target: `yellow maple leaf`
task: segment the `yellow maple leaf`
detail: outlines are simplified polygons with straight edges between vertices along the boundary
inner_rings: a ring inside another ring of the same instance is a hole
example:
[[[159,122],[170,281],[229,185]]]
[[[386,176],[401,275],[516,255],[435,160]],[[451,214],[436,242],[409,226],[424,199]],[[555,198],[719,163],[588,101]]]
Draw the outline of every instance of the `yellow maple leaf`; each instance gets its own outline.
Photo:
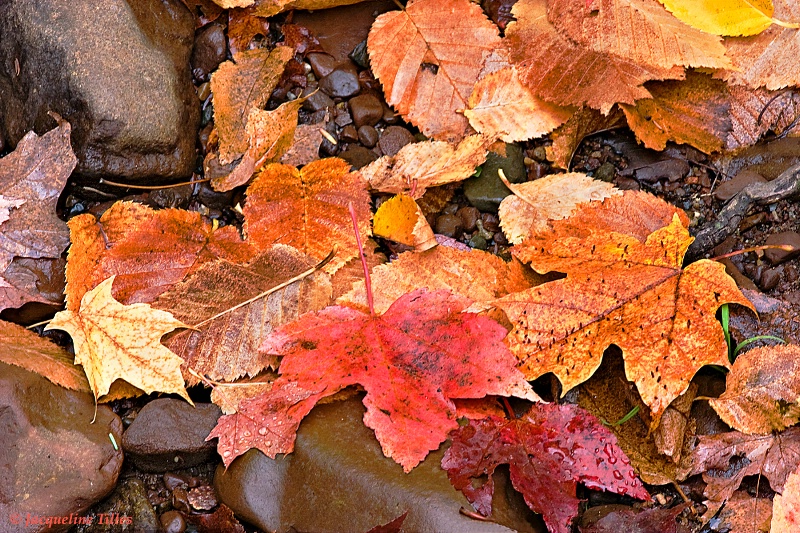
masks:
[[[754,35],[760,33],[774,23],[786,27],[797,27],[796,25],[777,20],[772,17],[774,9],[772,0],[659,0],[676,18],[693,27],[705,32],[718,35],[743,36]]]
[[[161,336],[175,329],[189,327],[173,317],[171,313],[154,309],[148,304],[122,305],[111,296],[111,289],[115,276],[111,276],[83,296],[78,312],[68,310],[57,313],[45,329],[62,329],[72,337],[75,350],[75,364],[82,364],[96,398],[107,394],[112,383],[119,378],[149,393],[156,391],[179,394],[192,404],[185,389],[180,367],[183,360],[160,343]]]

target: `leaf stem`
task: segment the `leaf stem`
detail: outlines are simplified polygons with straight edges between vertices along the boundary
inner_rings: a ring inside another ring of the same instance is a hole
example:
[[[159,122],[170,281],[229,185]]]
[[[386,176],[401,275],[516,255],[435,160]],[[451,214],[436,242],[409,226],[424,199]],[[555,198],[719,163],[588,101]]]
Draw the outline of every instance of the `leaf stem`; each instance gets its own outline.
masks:
[[[133,189],[156,190],[180,187],[180,186],[197,184],[211,181],[211,178],[206,178],[166,185],[158,186],[149,186],[135,185],[116,182],[101,178],[99,183],[119,187],[121,187]]]
[[[791,252],[795,251],[794,247],[790,245],[764,245],[760,246],[757,246],[735,251],[725,254],[710,258],[710,260],[717,261],[726,258],[750,252],[754,252],[761,251],[769,249],[779,249],[784,251]]]
[[[371,316],[375,316],[374,308],[373,295],[369,271],[358,228],[356,213],[352,202],[348,202],[348,206],[353,226],[359,253],[365,278],[365,287],[367,300],[370,313]]]
[[[337,245],[330,252],[324,259],[314,266],[292,278],[253,297],[219,313],[189,328],[192,329],[197,329],[201,326],[224,315],[240,308],[286,287],[292,283],[299,281],[319,270],[332,260],[337,252]]]

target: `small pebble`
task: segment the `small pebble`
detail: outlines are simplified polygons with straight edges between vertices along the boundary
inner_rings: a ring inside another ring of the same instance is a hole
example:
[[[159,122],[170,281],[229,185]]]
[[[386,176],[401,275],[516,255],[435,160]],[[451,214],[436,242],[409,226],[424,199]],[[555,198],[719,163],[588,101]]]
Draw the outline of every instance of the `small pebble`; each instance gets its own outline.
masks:
[[[202,81],[206,81],[210,73],[214,71],[226,58],[227,46],[227,39],[224,30],[224,26],[218,23],[211,23],[202,28],[197,35],[194,42],[194,46],[191,58],[191,63],[192,73],[197,80]]]
[[[542,162],[546,161],[546,148],[543,146],[538,146],[534,149],[532,154],[534,159],[538,161]]]
[[[720,184],[714,192],[714,197],[720,201],[726,202],[732,198],[747,186],[753,183],[763,183],[768,181],[758,173],[751,170],[744,169],[740,171],[731,179]]]
[[[189,485],[188,481],[185,476],[169,471],[164,473],[163,478],[163,482],[165,487],[171,491],[177,488],[181,487],[185,488]]]
[[[303,107],[305,110],[313,112],[325,110],[334,107],[334,102],[328,95],[321,91],[317,90],[316,92],[312,92],[304,102]]]
[[[415,142],[414,136],[405,128],[401,126],[390,126],[384,131],[379,140],[378,144],[381,150],[384,155],[394,155],[405,145]]]
[[[374,147],[377,143],[379,139],[379,132],[372,126],[366,125],[358,128],[358,138],[361,143],[365,146],[370,148]]]
[[[339,136],[340,139],[347,142],[355,142],[359,140],[359,134],[356,129],[351,123],[342,129]]]
[[[185,489],[181,488],[177,488],[172,491],[172,502],[173,508],[186,512],[191,512],[190,504],[188,497],[188,493]]]
[[[476,229],[476,224],[480,217],[480,213],[478,209],[471,206],[463,207],[457,211],[456,215],[461,219],[462,225],[465,231],[472,232]]]
[[[356,127],[360,127],[366,125],[373,126],[379,122],[383,116],[384,110],[383,105],[379,99],[373,94],[362,94],[349,99],[350,110]]]
[[[357,71],[354,65],[348,61],[339,65],[331,72],[319,80],[319,85],[320,89],[330,96],[336,98],[348,98],[355,95],[359,92],[360,88]]]
[[[486,250],[488,247],[488,241],[479,233],[477,233],[471,237],[468,244],[471,248],[482,250]]]
[[[330,55],[322,53],[309,53],[306,57],[307,61],[317,78],[321,78],[331,73],[334,69],[336,65],[335,59]]]
[[[217,506],[218,503],[214,489],[211,486],[204,485],[191,489],[188,494],[188,498],[191,505],[195,510],[210,510]]]
[[[338,157],[350,163],[353,170],[357,170],[378,159],[378,156],[370,150],[361,146],[356,145],[352,145],[337,155]]]
[[[186,529],[187,525],[185,520],[180,512],[173,510],[164,513],[158,518],[165,533],[183,533]]]
[[[499,223],[499,219],[497,215],[490,213],[481,213],[481,219],[483,228],[488,231],[493,233],[498,231],[500,228]]]
[[[764,291],[769,291],[777,287],[781,279],[781,273],[778,266],[778,268],[771,268],[763,271],[760,277],[759,284],[760,288]]]
[[[794,231],[790,231],[771,235],[765,241],[765,245],[789,245],[794,247],[793,251],[787,251],[775,248],[770,248],[765,251],[765,257],[771,264],[775,265],[796,257],[800,254],[800,234]]]
[[[462,227],[461,219],[454,215],[443,214],[436,218],[435,233],[447,236],[447,237],[456,238],[461,233]]]

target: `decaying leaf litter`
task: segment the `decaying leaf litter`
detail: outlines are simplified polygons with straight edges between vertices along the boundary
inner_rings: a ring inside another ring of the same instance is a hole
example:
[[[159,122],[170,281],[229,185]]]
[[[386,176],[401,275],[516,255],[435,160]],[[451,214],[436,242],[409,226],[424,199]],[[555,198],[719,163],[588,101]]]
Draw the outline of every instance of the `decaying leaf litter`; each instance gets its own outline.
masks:
[[[643,191],[623,191],[584,174],[558,174],[516,185],[500,206],[499,221],[510,248],[510,261],[432,234],[437,194],[447,196],[505,142],[528,142],[528,149],[546,148],[541,167],[566,168],[585,135],[625,123],[645,147],[661,150],[674,141],[724,161],[765,135],[793,135],[795,73],[798,12],[790,2],[721,2],[722,14],[697,11],[690,2],[643,0],[581,2],[518,0],[503,33],[478,4],[463,0],[416,0],[376,18],[365,45],[386,103],[427,138],[354,171],[342,159],[310,157],[301,168],[279,161],[308,134],[296,124],[305,97],[270,102],[270,98],[305,57],[298,47],[243,45],[211,77],[215,124],[204,147],[206,176],[217,191],[243,190],[240,226],[214,223],[196,211],[150,208],[130,200],[114,203],[101,214],[81,214],[64,223],[55,216],[55,200],[75,162],[67,147],[68,123],[42,136],[29,135],[0,164],[0,246],[5,258],[0,285],[3,309],[50,299],[11,276],[14,260],[57,259],[67,246],[66,307],[46,327],[68,331],[92,392],[102,401],[155,391],[188,395],[183,385],[228,383],[277,369],[279,377],[231,405],[211,435],[226,465],[253,446],[271,456],[292,451],[296,428],[318,400],[351,385],[364,389],[365,418],[387,455],[410,471],[445,440],[455,443],[442,465],[481,515],[491,517],[491,483],[478,488],[468,479],[491,475],[498,463],[510,463],[512,482],[553,531],[569,531],[580,510],[575,482],[644,500],[667,493],[698,474],[706,484],[701,505],[682,511],[682,523],[700,527],[726,505],[747,475],[765,476],[775,494],[773,531],[789,531],[796,520],[796,435],[798,385],[788,378],[797,346],[755,348],[732,363],[718,312],[726,305],[744,317],[757,308],[716,260],[683,261],[686,254],[709,257],[754,206],[787,198],[798,191],[800,170],[792,166],[773,181],[747,185],[719,215],[725,227],[698,224],[697,216]],[[70,354],[3,321],[3,336],[28,348],[3,352],[3,360],[38,372],[69,388],[88,387],[64,365]],[[596,385],[598,370],[618,347],[617,381],[625,384],[625,402],[640,409],[629,422],[599,421],[605,408],[579,399]],[[710,435],[700,431],[689,404],[708,401],[699,385],[709,364],[729,373],[726,393],[707,402],[733,430]],[[258,2],[218,2],[230,19],[274,16],[284,9],[331,8],[337,1]],[[557,451],[541,439],[570,441],[572,424],[578,424],[597,473],[565,474],[547,460],[586,461],[572,445]],[[520,417],[504,399],[504,411],[459,410],[459,399],[485,399],[487,407],[511,395],[529,401]],[[44,178],[57,186],[33,206],[26,188]],[[522,447],[499,455],[486,447],[487,440]],[[373,233],[392,255],[384,263],[369,238]],[[241,301],[217,292],[220,284],[236,284]],[[561,487],[549,500],[530,480]],[[639,453],[643,445],[655,448],[659,464]],[[372,276],[358,276],[361,255]],[[116,355],[104,350],[102,340],[122,349]],[[308,275],[284,287],[280,285],[303,271]],[[382,203],[374,218],[370,194]],[[552,132],[552,143],[532,141]],[[689,419],[675,425],[673,411]],[[316,270],[332,249],[335,258]],[[275,293],[249,301],[274,286]],[[791,104],[776,112],[775,101]]]

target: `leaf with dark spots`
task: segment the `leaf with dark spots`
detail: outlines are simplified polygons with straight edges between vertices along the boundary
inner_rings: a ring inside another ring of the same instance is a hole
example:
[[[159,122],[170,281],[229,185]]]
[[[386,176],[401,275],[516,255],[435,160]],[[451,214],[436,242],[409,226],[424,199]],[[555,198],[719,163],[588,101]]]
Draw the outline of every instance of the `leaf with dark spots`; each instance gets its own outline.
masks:
[[[618,445],[615,436],[594,416],[574,405],[536,404],[522,418],[510,420],[495,416],[472,420],[452,434],[453,443],[443,457],[442,466],[448,473],[451,483],[466,496],[478,512],[486,516],[491,515],[494,486],[492,476],[498,465],[509,464],[512,486],[522,493],[529,507],[542,515],[550,531],[560,533],[571,532],[570,523],[578,513],[579,500],[576,496],[577,483],[581,482],[590,488],[606,490],[645,500],[651,499],[631,466],[628,458]]]
[[[222,417],[208,438],[219,438],[218,449],[226,465],[251,448],[257,448],[271,457],[292,451],[297,429],[302,419],[321,398],[332,395],[348,386],[360,385],[366,390],[364,423],[374,430],[385,454],[400,463],[407,473],[444,441],[449,431],[457,427],[454,398],[481,398],[487,395],[516,396],[539,401],[515,366],[515,359],[503,342],[506,329],[490,318],[461,312],[472,303],[464,297],[445,291],[418,290],[401,297],[381,316],[370,315],[350,308],[334,306],[306,315],[276,331],[264,341],[260,351],[283,356],[279,377],[269,392],[240,404],[238,414]]]

